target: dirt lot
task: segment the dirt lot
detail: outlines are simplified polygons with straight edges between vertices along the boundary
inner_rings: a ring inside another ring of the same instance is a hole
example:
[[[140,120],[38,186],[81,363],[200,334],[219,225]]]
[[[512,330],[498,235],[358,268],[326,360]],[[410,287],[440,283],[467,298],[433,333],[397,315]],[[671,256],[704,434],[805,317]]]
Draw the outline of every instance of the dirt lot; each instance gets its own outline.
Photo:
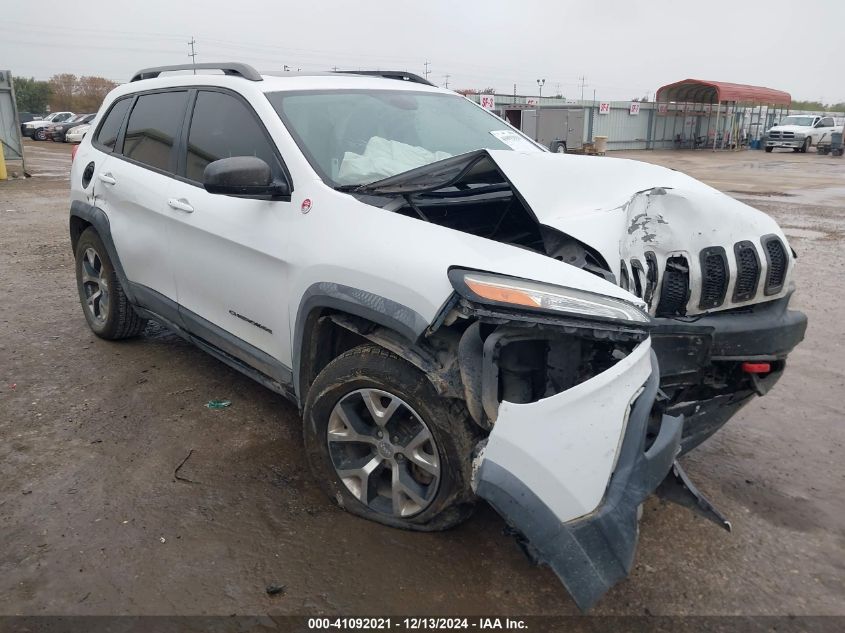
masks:
[[[0,183],[0,440],[0,614],[255,614],[259,613],[428,614],[573,614],[576,607],[549,569],[532,567],[494,512],[483,505],[469,522],[444,534],[405,533],[362,521],[337,509],[315,486],[303,460],[298,413],[292,405],[172,335],[152,326],[141,339],[116,344],[99,340],[89,332],[78,304],[67,232],[69,146],[29,142],[30,180]],[[795,305],[810,314],[808,338],[792,356],[785,376],[770,395],[751,404],[720,433],[684,461],[693,479],[734,522],[731,535],[681,509],[650,500],[646,506],[635,570],[597,605],[595,614],[845,614],[845,469],[842,395],[845,391],[845,321],[842,317],[845,270],[845,161],[809,153],[616,152],[685,171],[772,214],[786,229],[799,256]],[[204,404],[212,398],[230,398],[232,407],[212,412]],[[285,592],[271,597],[264,590],[268,584],[285,585]],[[176,480],[173,471],[190,454],[180,473],[194,483]]]

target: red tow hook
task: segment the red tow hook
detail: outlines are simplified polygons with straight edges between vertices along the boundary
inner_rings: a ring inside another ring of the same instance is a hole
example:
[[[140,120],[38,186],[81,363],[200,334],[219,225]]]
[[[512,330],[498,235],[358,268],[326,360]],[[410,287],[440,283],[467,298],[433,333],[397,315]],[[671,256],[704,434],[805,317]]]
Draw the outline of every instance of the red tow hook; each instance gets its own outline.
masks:
[[[763,375],[771,373],[771,363],[767,362],[754,362],[746,361],[741,364],[741,368],[744,373],[748,374],[754,390],[759,396],[763,396],[769,389],[772,385],[765,383]]]
[[[741,366],[742,371],[746,373],[753,374],[766,374],[771,372],[771,364],[767,362],[743,362]]]

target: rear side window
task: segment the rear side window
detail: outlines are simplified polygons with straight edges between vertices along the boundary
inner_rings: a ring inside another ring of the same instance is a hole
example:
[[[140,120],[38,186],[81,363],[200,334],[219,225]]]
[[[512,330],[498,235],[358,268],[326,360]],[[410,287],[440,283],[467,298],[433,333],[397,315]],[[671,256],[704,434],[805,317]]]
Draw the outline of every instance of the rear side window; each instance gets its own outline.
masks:
[[[95,143],[109,151],[113,151],[115,146],[118,135],[127,110],[131,103],[131,98],[125,98],[116,102],[109,111],[100,127]]]
[[[188,138],[186,177],[194,182],[201,182],[205,168],[209,163],[223,158],[242,156],[254,156],[262,159],[269,165],[274,178],[279,179],[283,177],[281,166],[268,136],[264,129],[249,106],[234,96],[220,92],[200,91],[197,95]]]
[[[123,153],[126,157],[164,171],[173,171],[171,160],[176,139],[184,115],[187,98],[187,91],[175,91],[147,94],[139,96],[129,118],[124,139]]]

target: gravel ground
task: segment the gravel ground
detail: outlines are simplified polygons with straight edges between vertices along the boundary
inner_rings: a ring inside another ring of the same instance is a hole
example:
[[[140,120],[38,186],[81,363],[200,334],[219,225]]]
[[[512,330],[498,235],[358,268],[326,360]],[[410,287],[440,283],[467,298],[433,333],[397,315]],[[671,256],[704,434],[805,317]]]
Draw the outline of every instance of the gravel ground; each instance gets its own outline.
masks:
[[[138,340],[113,344],[95,338],[87,328],[77,299],[67,227],[69,146],[29,142],[26,149],[33,178],[0,183],[0,455],[0,614],[258,614],[262,613],[425,614],[575,614],[577,609],[550,570],[532,566],[503,528],[503,521],[484,504],[466,524],[442,534],[406,533],[366,522],[338,510],[313,483],[303,459],[299,415],[291,404],[154,325]],[[778,152],[701,152],[629,152],[613,154],[667,165],[692,174],[774,216],[785,227],[799,256],[795,305],[810,315],[807,339],[791,356],[785,376],[769,395],[750,404],[725,429],[683,461],[688,472],[735,525],[731,535],[675,506],[647,501],[634,571],[593,609],[597,614],[845,614],[845,461],[843,457],[843,317],[845,159]],[[232,407],[214,412],[204,405],[212,398],[230,398]],[[264,588],[283,584],[283,591],[270,597]]]

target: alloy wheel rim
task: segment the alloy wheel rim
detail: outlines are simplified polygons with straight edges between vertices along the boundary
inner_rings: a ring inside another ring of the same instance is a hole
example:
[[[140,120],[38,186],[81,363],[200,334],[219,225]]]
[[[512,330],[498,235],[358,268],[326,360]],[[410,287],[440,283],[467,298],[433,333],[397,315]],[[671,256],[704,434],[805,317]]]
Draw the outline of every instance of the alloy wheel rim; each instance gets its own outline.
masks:
[[[109,284],[101,258],[95,249],[88,247],[82,257],[81,270],[82,285],[85,297],[86,308],[95,322],[101,325],[105,323],[108,315],[109,303]]]
[[[351,392],[340,399],[331,412],[327,429],[327,444],[333,467],[346,488],[359,501],[376,512],[398,518],[408,518],[425,510],[436,496],[441,474],[439,453],[430,429],[412,407],[399,397],[382,390],[367,388]]]

